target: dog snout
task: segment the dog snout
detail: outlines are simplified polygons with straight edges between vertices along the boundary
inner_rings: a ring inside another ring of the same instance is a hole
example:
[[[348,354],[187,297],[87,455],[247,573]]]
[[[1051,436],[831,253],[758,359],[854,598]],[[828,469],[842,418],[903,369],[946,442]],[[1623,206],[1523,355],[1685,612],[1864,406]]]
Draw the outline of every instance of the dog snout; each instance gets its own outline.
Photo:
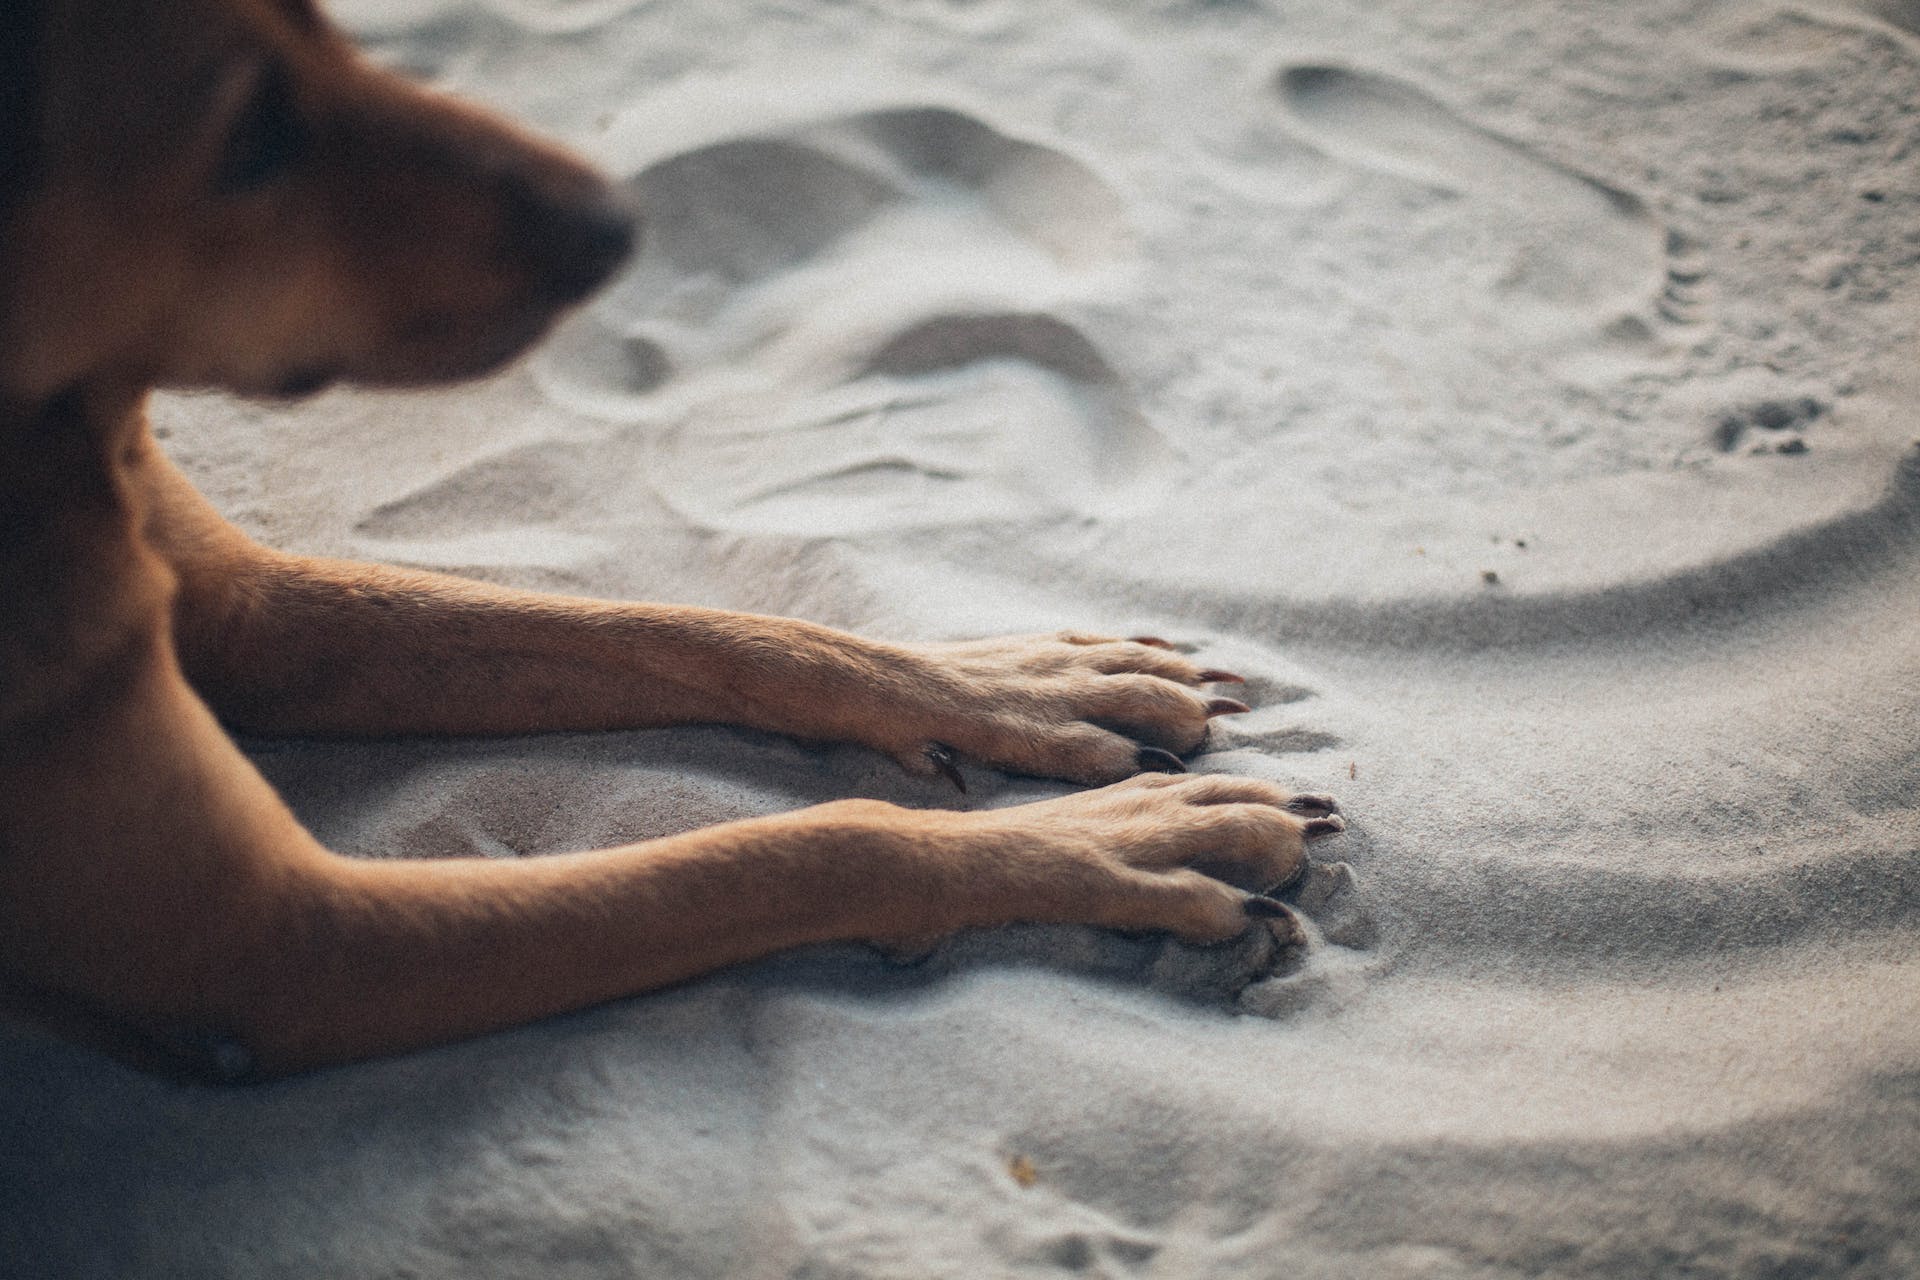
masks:
[[[561,196],[539,192],[528,185],[513,190],[508,233],[516,255],[531,266],[542,296],[551,303],[562,305],[578,302],[606,282],[638,245],[641,222],[632,204],[611,190]]]

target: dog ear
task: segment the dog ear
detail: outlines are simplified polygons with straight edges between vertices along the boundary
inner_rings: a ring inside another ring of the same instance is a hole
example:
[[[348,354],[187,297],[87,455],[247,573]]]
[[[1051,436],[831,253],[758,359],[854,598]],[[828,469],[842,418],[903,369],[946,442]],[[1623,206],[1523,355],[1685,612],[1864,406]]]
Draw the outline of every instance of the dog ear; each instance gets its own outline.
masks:
[[[0,220],[4,220],[33,184],[40,150],[41,68],[44,0],[0,0]]]

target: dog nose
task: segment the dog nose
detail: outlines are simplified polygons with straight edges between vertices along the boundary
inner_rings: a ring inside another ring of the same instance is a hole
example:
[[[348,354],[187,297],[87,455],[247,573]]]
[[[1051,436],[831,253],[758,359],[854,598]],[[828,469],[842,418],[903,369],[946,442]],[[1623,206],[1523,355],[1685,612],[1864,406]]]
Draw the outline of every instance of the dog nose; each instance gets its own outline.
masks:
[[[609,192],[585,198],[560,199],[524,190],[517,192],[509,234],[522,255],[536,268],[542,293],[555,304],[569,304],[583,299],[607,280],[634,249],[640,236],[640,219],[628,202]]]

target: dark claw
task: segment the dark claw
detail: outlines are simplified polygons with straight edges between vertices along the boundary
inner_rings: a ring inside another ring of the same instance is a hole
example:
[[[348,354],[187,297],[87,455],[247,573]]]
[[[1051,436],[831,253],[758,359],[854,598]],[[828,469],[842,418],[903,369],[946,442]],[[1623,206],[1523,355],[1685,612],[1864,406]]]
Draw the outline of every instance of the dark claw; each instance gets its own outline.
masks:
[[[1346,822],[1336,814],[1313,819],[1306,824],[1304,835],[1309,839],[1333,834],[1346,830]]]
[[[1265,890],[1265,896],[1284,899],[1304,886],[1312,870],[1310,859],[1302,858],[1299,864],[1286,880]]]
[[[1162,638],[1154,636],[1136,636],[1131,638],[1131,642],[1149,647],[1170,650],[1176,648],[1172,643]]]
[[[964,795],[968,790],[965,780],[956,762],[954,754],[951,749],[939,744],[930,744],[925,751],[926,758]]]
[[[1328,796],[1316,794],[1305,794],[1295,796],[1286,803],[1285,808],[1294,813],[1312,817],[1340,813],[1340,808],[1336,801]]]
[[[1227,683],[1242,684],[1246,683],[1245,678],[1234,673],[1216,669],[1207,669],[1199,672],[1197,678],[1203,683]]]
[[[1162,749],[1151,747],[1141,747],[1138,752],[1137,763],[1140,770],[1171,774],[1179,774],[1188,772],[1186,764],[1177,756]]]
[[[1207,716],[1212,717],[1222,715],[1244,714],[1251,712],[1252,708],[1246,704],[1233,699],[1221,698],[1214,698],[1207,703]]]
[[[1283,917],[1290,913],[1286,905],[1274,899],[1259,895],[1249,895],[1243,902],[1243,909],[1249,917],[1267,919]]]

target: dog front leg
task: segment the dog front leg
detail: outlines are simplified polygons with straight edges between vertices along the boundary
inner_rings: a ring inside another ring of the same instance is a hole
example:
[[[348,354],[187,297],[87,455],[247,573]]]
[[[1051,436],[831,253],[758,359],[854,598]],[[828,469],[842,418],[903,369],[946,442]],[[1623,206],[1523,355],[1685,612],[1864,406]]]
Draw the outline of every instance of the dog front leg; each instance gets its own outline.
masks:
[[[1306,839],[1339,828],[1319,799],[1300,801],[1256,779],[1156,777],[1013,809],[969,813],[912,811],[873,801],[848,801],[609,850],[520,860],[353,860],[328,853],[304,831],[187,687],[161,634],[73,702],[0,745],[0,995],[11,1008],[79,1010],[113,1034],[95,1038],[137,1063],[229,1079],[265,1076],[449,1041],[657,987],[802,943],[919,938],[1005,921],[1074,921],[1220,940],[1265,921],[1288,928],[1285,907],[1251,893],[1285,882],[1304,865]]]
[[[602,601],[514,590],[442,574],[279,553],[253,542],[221,517],[145,436],[130,472],[145,498],[147,539],[173,569],[179,584],[172,621],[181,662],[194,686],[228,724],[260,731],[343,735],[505,733],[659,727],[692,723],[727,723],[815,738],[859,740],[854,718],[876,690],[915,677],[907,651],[806,622],[711,609]]]
[[[258,546],[227,524],[150,445],[138,468],[151,492],[149,538],[170,562],[181,584],[173,617],[183,662],[193,683],[229,724],[261,731],[322,734],[505,733],[727,723],[816,740],[858,743],[885,752],[915,774],[954,776],[956,754],[1024,773],[1102,785],[1147,770],[1173,771],[1206,740],[1210,717],[1249,709],[1234,699],[1207,696],[1201,685],[1239,677],[1202,667],[1156,642],[1059,633],[950,644],[894,645],[803,621],[705,609],[563,598],[380,566],[282,555]]]

